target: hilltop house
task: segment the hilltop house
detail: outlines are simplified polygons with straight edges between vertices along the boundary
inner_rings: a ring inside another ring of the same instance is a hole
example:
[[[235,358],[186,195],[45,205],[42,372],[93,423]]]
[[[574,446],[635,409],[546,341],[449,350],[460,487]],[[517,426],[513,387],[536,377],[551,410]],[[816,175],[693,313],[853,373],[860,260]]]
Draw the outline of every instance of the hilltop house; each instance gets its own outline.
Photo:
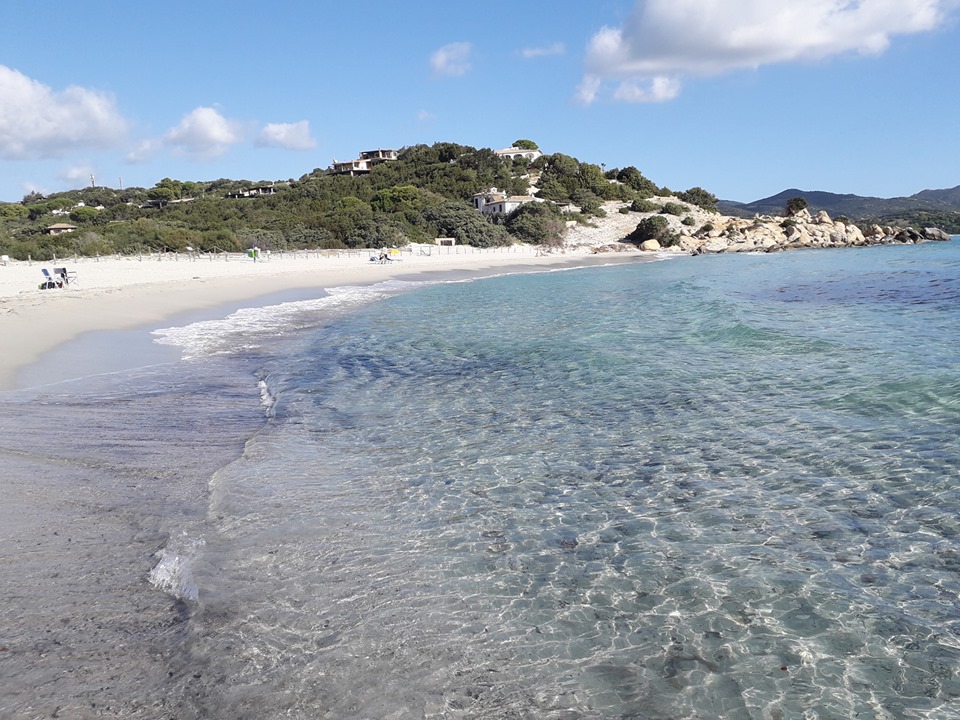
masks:
[[[495,188],[491,188],[490,190],[475,194],[472,198],[475,208],[485,214],[508,214],[522,205],[531,202],[538,201],[537,198],[525,195],[521,196],[507,196],[504,192],[500,191]]]
[[[331,171],[335,174],[346,174],[350,175],[365,174],[369,172],[371,168],[379,164],[398,159],[398,151],[390,149],[378,149],[369,151],[362,151],[358,159],[345,162],[338,162],[334,159]]]
[[[518,158],[524,158],[532,162],[543,155],[539,150],[520,148],[511,146],[511,147],[494,151],[501,159],[510,160]]]
[[[260,197],[276,194],[276,189],[274,184],[271,185],[259,186],[251,188],[242,188],[235,192],[229,193],[225,196],[228,198],[239,198]]]

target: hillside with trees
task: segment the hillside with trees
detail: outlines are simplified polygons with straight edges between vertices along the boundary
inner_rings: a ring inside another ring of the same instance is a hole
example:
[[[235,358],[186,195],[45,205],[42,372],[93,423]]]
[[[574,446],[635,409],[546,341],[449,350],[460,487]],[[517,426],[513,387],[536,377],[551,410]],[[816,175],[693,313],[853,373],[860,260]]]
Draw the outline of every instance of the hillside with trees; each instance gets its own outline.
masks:
[[[273,250],[393,247],[450,236],[460,243],[486,247],[522,242],[549,245],[558,243],[568,220],[586,221],[603,213],[601,203],[611,200],[630,202],[670,191],[658,187],[633,166],[604,172],[600,167],[560,153],[539,156],[533,163],[523,159],[503,160],[493,150],[443,142],[404,148],[396,160],[380,163],[363,175],[345,175],[318,168],[297,179],[282,181],[218,180],[202,182],[163,178],[153,187],[117,189],[93,187],[48,195],[30,194],[19,203],[0,203],[0,253],[19,259],[50,260],[53,256],[124,254],[170,251],[235,252],[254,247]],[[534,193],[541,202],[526,203],[507,215],[479,213],[473,206],[472,197],[495,187],[510,196]],[[699,187],[687,191],[690,202],[715,203],[717,198]],[[50,225],[68,223],[77,229],[50,235]],[[517,140],[518,146],[537,149],[531,140]]]
[[[48,260],[57,257],[192,251],[206,253],[241,252],[253,247],[274,250],[401,247],[410,243],[432,243],[439,236],[481,248],[519,243],[559,245],[570,221],[586,223],[605,214],[603,204],[609,200],[625,203],[621,212],[666,212],[682,203],[734,215],[781,215],[790,200],[804,199],[813,213],[820,209],[862,223],[874,222],[901,227],[937,227],[960,233],[959,191],[924,191],[907,203],[789,190],[753,204],[724,203],[699,186],[678,193],[657,185],[633,166],[608,170],[561,153],[541,156],[532,161],[522,158],[504,159],[491,149],[444,142],[403,148],[396,159],[374,165],[365,175],[336,174],[330,169],[316,169],[295,180],[229,180],[198,181],[163,178],[151,188],[92,187],[47,195],[30,193],[19,203],[0,203],[0,253],[18,259]],[[539,202],[526,202],[507,214],[481,213],[474,207],[473,197],[495,188],[508,196],[534,195]],[[652,226],[638,231],[667,243],[673,239]],[[675,196],[677,203],[653,204],[647,199],[656,196]],[[538,150],[533,140],[516,140],[515,147]],[[56,233],[56,224],[70,224],[69,231]]]

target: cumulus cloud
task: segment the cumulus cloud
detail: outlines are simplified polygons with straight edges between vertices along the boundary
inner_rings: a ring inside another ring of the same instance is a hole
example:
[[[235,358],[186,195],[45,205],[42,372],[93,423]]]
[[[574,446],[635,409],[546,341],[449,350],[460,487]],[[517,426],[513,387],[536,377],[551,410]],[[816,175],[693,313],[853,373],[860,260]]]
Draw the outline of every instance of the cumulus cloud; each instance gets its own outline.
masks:
[[[585,104],[590,104],[596,99],[602,84],[602,79],[596,75],[588,74],[584,76],[578,87],[575,97],[578,102]]]
[[[121,141],[127,130],[127,124],[116,109],[113,98],[108,94],[77,86],[71,86],[62,91],[57,91],[10,68],[0,64],[0,156],[4,159],[21,160],[59,157],[74,149],[88,149],[92,147],[109,147]]]
[[[276,147],[300,151],[316,148],[316,142],[310,135],[309,121],[305,120],[294,123],[269,123],[262,129],[257,138],[255,144],[262,147]]]
[[[458,42],[445,45],[432,54],[430,61],[434,74],[440,76],[461,76],[465,74],[471,69],[470,56],[472,49],[472,44],[465,42]]]
[[[613,93],[614,100],[635,103],[652,103],[669,101],[678,96],[681,89],[681,83],[678,79],[662,76],[656,76],[646,83],[635,81],[626,81],[621,83]]]
[[[527,48],[521,50],[521,56],[525,58],[532,58],[549,56],[562,55],[565,53],[565,47],[563,43],[558,42],[547,46]]]
[[[186,115],[177,126],[167,132],[164,138],[165,143],[178,149],[191,156],[201,159],[210,159],[224,154],[230,146],[243,140],[238,124],[227,119],[214,108],[206,107],[198,107]]]
[[[63,169],[58,175],[58,178],[72,184],[80,184],[85,185],[89,183],[94,173],[93,167],[89,165],[74,165]]]
[[[140,164],[149,162],[161,146],[161,143],[155,139],[147,139],[141,141],[132,149],[127,154],[125,158],[126,162],[130,164]]]
[[[592,94],[577,91],[580,102],[593,102],[604,79],[619,83],[613,98],[630,102],[657,102],[671,99],[679,93],[681,77],[715,75],[777,63],[820,60],[845,53],[878,54],[886,49],[895,35],[931,31],[944,23],[958,0],[807,0],[801,4],[793,0],[639,0],[622,28],[604,27],[593,36],[587,49],[586,78],[599,86]]]

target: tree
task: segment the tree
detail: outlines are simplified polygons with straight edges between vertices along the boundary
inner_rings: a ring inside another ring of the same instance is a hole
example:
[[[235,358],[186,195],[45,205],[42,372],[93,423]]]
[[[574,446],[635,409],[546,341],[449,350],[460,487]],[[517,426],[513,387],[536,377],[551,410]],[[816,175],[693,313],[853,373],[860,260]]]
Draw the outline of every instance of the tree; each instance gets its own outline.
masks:
[[[156,187],[148,191],[148,197],[152,200],[158,202],[160,207],[168,203],[175,198],[174,191],[168,187]]]
[[[715,212],[717,208],[718,199],[716,196],[700,187],[693,187],[676,195],[685,202],[698,206],[708,211]]]
[[[584,163],[579,163],[578,174],[579,189],[589,191],[603,199],[615,199],[616,195],[616,191],[613,186],[604,175],[601,167],[594,164]]]
[[[76,208],[70,212],[70,219],[81,224],[90,222],[96,219],[98,215],[98,211],[91,207],[84,206]]]
[[[459,202],[448,202],[441,206],[426,208],[423,213],[423,220],[430,225],[437,236],[454,237],[458,243],[471,245],[475,247],[485,247],[509,245],[512,239],[502,227],[492,224],[473,208]]]
[[[616,179],[637,192],[641,198],[646,198],[654,196],[659,192],[659,188],[653,182],[648,179],[634,166],[628,166],[617,173]]]
[[[802,197],[793,197],[786,202],[785,213],[787,217],[793,217],[803,210],[807,209],[808,205],[807,201]]]
[[[549,203],[535,203],[523,204],[506,218],[505,227],[510,234],[520,241],[531,244],[550,245],[556,245],[560,242],[565,225],[557,209]]]
[[[24,205],[11,203],[0,203],[0,220],[11,219],[21,219],[29,215],[29,211]]]
[[[183,187],[181,182],[179,181],[168,178],[164,178],[156,184],[156,188],[162,188],[169,189],[172,194],[172,198],[181,198]]]
[[[527,139],[518,139],[513,142],[512,146],[520,149],[535,150],[540,150],[537,144],[531,140]]]

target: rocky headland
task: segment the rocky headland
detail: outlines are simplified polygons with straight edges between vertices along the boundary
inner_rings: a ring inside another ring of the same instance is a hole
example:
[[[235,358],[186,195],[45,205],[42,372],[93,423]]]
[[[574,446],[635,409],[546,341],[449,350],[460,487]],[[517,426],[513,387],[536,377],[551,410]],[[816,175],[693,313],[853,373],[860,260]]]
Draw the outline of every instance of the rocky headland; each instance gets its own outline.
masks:
[[[749,252],[772,252],[795,249],[855,247],[886,244],[910,244],[949,240],[951,236],[937,228],[914,229],[872,225],[864,229],[849,221],[831,219],[824,210],[813,215],[804,208],[790,217],[758,215],[751,219],[723,215],[688,204],[680,215],[660,212],[633,213],[625,203],[605,203],[606,217],[599,218],[586,225],[570,223],[563,241],[569,247],[591,246],[595,252],[645,251],[650,252],[674,252],[694,255],[703,254]],[[641,220],[655,216],[663,217],[668,225],[660,239],[638,239],[632,236]],[[676,198],[657,197],[650,200],[662,207],[676,204]]]

